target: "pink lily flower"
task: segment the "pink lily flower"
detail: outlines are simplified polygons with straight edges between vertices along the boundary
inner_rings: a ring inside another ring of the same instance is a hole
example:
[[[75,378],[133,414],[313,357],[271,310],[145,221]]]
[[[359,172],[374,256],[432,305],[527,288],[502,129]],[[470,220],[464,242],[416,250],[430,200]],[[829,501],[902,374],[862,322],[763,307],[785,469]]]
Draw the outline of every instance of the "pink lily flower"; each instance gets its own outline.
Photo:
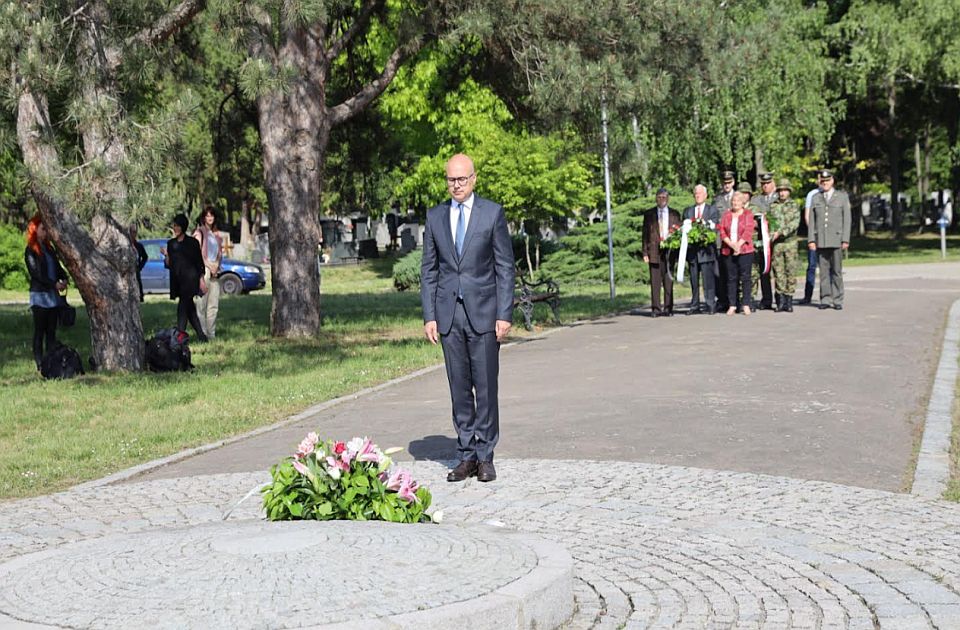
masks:
[[[312,474],[308,468],[300,461],[295,459],[292,463],[294,468],[301,474],[308,477],[312,478]]]
[[[298,447],[296,455],[297,458],[302,459],[314,452],[316,445],[319,441],[318,435],[314,432],[310,432],[301,442]]]
[[[364,441],[364,442],[360,450],[357,454],[358,461],[367,462],[379,463],[381,456],[376,446],[368,439]]]
[[[337,469],[346,472],[350,472],[350,464],[338,458],[329,455],[326,459],[328,469]]]
[[[402,484],[398,492],[399,497],[409,502],[417,503],[421,502],[415,493],[419,485],[408,475],[406,479],[406,483]]]

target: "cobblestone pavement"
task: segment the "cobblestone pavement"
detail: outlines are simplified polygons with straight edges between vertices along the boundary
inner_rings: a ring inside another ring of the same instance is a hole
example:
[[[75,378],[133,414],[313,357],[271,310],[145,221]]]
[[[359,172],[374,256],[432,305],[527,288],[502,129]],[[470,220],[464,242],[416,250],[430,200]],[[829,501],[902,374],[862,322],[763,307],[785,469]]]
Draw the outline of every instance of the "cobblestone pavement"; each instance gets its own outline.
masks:
[[[569,550],[576,563],[578,609],[571,628],[857,628],[868,629],[960,628],[960,506],[901,494],[770,476],[622,462],[500,460],[498,482],[447,484],[443,462],[415,462],[410,465],[420,480],[430,486],[449,523],[493,522],[559,542]],[[263,473],[233,473],[83,489],[0,505],[0,562],[71,541],[90,539],[120,532],[152,531],[174,526],[213,523],[268,477]],[[237,524],[259,516],[256,494],[228,514]],[[131,625],[137,626],[135,602],[131,602]]]

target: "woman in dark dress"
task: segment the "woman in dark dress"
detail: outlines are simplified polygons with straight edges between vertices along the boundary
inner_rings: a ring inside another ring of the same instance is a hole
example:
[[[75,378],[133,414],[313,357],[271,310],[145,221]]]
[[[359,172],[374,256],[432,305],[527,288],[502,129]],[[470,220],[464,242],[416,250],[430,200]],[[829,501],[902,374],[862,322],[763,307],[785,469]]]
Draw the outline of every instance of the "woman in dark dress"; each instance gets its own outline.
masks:
[[[202,342],[207,341],[198,317],[194,297],[204,294],[204,266],[200,246],[196,239],[186,236],[188,221],[186,216],[182,213],[175,216],[171,225],[174,236],[161,251],[165,257],[165,266],[170,269],[170,299],[179,299],[177,313],[177,329],[184,333],[188,320],[197,334],[197,339]]]
[[[40,369],[42,357],[56,345],[56,330],[60,306],[59,292],[67,288],[67,276],[60,262],[39,213],[29,220],[26,236],[27,242],[24,255],[25,263],[30,279],[30,287],[29,300],[34,322],[33,343],[33,352],[37,369]]]

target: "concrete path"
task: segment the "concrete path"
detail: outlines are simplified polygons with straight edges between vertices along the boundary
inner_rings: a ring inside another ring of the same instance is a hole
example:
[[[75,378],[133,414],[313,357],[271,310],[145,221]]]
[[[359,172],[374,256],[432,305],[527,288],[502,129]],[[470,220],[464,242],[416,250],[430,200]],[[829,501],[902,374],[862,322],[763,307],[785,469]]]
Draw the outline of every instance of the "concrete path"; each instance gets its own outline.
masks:
[[[244,532],[262,517],[255,490],[267,481],[266,467],[293,450],[308,429],[336,438],[369,433],[382,447],[404,443],[417,461],[409,463],[414,475],[434,493],[434,505],[446,513],[442,527],[492,525],[531,534],[566,548],[574,560],[576,612],[568,628],[960,629],[960,505],[893,492],[902,489],[940,350],[947,309],[960,295],[960,264],[849,269],[846,308],[841,312],[801,308],[796,313],[657,319],[628,315],[569,328],[503,351],[502,443],[498,451],[499,480],[492,484],[444,482],[453,447],[443,372],[433,371],[276,429],[118,483],[89,484],[59,494],[0,505],[0,574],[40,552],[73,559],[86,541],[119,560],[82,562],[56,580],[0,591],[0,628],[23,627],[17,619],[56,625],[105,627],[102,618],[84,622],[75,608],[62,612],[65,602],[115,598],[126,587],[115,567],[150,584],[157,557],[112,548],[112,541],[140,535],[160,546],[178,531],[203,533],[209,525]],[[263,597],[243,601],[251,612],[239,625],[266,619],[292,627],[290,599]],[[283,592],[279,584],[264,586],[259,570],[229,576],[244,591]],[[331,575],[352,570],[353,547],[341,555],[302,559],[325,564]],[[222,602],[211,602],[206,619],[223,628],[238,619]],[[59,583],[80,594],[48,608],[38,604]],[[137,601],[125,602],[129,625],[148,627]],[[426,573],[417,579],[450,586],[444,575]],[[189,591],[189,576],[173,585]]]
[[[947,310],[960,295],[960,264],[848,268],[846,308],[840,312],[799,306],[793,314],[762,312],[749,316],[699,316],[650,319],[643,313],[593,321],[505,349],[501,355],[501,438],[497,457],[631,461],[770,474],[897,491],[909,486],[911,457],[939,355]],[[293,449],[308,430],[333,438],[368,433],[384,445],[404,445],[414,458],[447,460],[456,456],[445,375],[441,369],[314,416],[152,472],[145,479],[263,470]]]

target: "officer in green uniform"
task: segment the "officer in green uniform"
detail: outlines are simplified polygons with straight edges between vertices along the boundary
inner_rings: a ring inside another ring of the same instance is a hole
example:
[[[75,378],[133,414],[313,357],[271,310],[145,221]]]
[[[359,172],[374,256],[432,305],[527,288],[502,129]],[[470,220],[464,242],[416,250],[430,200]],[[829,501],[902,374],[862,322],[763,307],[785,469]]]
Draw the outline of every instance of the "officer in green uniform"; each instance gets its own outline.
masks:
[[[851,227],[851,209],[848,195],[843,191],[835,190],[833,173],[827,168],[819,172],[819,191],[813,196],[811,204],[808,243],[809,249],[817,252],[819,261],[820,287],[820,310],[829,309],[842,310],[844,297],[842,270],[843,253],[849,246]]]
[[[790,198],[793,190],[789,179],[783,178],[777,182],[776,191],[779,197],[770,205],[769,218],[776,223],[777,227],[770,235],[773,248],[772,272],[774,284],[777,310],[781,312],[793,312],[793,297],[796,286],[796,277],[798,270],[797,241],[796,236],[800,220],[800,211],[795,201]]]

